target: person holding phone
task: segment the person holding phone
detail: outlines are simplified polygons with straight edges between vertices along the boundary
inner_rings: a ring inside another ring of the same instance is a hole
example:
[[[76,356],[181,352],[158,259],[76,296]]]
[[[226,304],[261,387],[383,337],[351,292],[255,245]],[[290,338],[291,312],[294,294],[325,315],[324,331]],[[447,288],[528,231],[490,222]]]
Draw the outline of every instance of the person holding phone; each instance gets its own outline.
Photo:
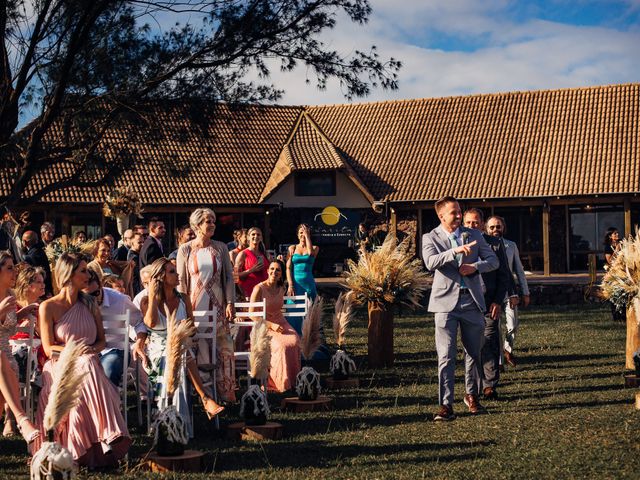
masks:
[[[262,231],[257,227],[251,227],[248,232],[249,247],[241,251],[236,258],[235,267],[238,277],[239,284],[246,298],[250,298],[254,288],[259,283],[265,281],[268,277],[267,271],[269,262],[263,242]]]

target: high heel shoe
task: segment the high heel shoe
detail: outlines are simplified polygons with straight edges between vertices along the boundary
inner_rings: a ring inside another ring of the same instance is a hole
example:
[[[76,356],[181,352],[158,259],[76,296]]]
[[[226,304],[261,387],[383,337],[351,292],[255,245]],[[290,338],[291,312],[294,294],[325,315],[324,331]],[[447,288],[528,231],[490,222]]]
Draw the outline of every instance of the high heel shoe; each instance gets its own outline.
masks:
[[[18,422],[18,428],[23,437],[28,444],[32,443],[35,440],[40,436],[40,432],[33,424],[25,414]]]
[[[223,411],[226,408],[218,404],[211,398],[205,395],[201,399],[205,412],[210,420]]]

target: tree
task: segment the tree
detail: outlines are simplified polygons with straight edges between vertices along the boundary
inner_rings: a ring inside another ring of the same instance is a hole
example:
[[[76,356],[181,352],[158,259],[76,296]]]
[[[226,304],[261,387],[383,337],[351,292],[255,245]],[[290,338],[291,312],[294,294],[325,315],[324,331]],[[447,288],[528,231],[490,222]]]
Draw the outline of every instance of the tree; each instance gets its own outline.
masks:
[[[285,72],[304,64],[319,88],[326,88],[328,78],[338,79],[348,99],[367,95],[372,88],[396,89],[400,62],[394,59],[382,60],[374,47],[345,56],[329,48],[319,39],[320,34],[336,25],[336,18],[341,15],[358,24],[365,24],[372,10],[366,0],[0,0],[0,36],[3,40],[0,63],[0,180],[10,187],[8,194],[0,194],[0,205],[32,204],[54,190],[71,186],[89,187],[112,183],[124,171],[134,166],[127,144],[154,129],[153,120],[144,115],[144,105],[150,102],[193,99],[234,104],[279,100],[283,92],[272,84],[248,81],[247,77],[254,71],[266,82],[275,60]],[[132,125],[123,129],[124,140],[117,150],[105,154],[99,146],[104,133],[114,125]],[[38,112],[25,129],[18,130],[20,115],[29,110]],[[34,178],[46,171],[56,173],[48,184],[35,187]],[[180,21],[167,28],[163,27],[168,18]]]

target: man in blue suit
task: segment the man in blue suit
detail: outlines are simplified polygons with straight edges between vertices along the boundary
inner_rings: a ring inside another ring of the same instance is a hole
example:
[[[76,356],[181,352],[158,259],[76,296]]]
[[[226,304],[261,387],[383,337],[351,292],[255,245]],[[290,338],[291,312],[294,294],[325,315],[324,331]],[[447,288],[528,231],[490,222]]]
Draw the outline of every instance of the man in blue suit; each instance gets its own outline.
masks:
[[[481,274],[496,269],[500,265],[497,256],[488,245],[479,231],[461,227],[462,213],[456,198],[444,197],[436,202],[435,209],[441,224],[422,237],[422,256],[427,269],[435,273],[429,303],[428,311],[435,313],[435,340],[438,359],[439,397],[440,410],[433,419],[437,421],[447,421],[456,419],[453,409],[457,331],[459,326],[463,345],[470,358],[469,368],[477,372],[473,376],[465,375],[465,392],[464,401],[472,415],[483,410],[479,402],[482,374],[480,370],[480,354],[485,326],[484,313],[486,309]]]

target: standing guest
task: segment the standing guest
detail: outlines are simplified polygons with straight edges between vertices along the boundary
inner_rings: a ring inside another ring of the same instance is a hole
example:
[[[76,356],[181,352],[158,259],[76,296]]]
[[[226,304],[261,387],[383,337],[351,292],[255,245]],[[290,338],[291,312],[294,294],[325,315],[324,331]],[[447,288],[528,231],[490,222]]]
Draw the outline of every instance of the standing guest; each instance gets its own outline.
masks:
[[[136,340],[132,351],[133,361],[137,358],[145,359],[144,346],[147,336],[147,330],[142,318],[140,310],[136,307],[128,296],[113,289],[102,286],[101,281],[97,273],[90,269],[87,287],[82,290],[86,294],[94,297],[98,304],[101,316],[112,315],[121,315],[129,312],[130,318],[130,325],[136,333]],[[123,376],[124,350],[115,348],[105,348],[99,353],[100,362],[107,376],[116,387],[120,386]]]
[[[477,380],[482,382],[483,394],[486,399],[497,399],[497,389],[500,375],[501,341],[499,327],[502,305],[507,295],[515,294],[515,285],[509,270],[507,258],[500,240],[492,236],[482,233],[485,242],[492,248],[499,260],[499,269],[481,273],[485,290],[484,297],[486,308],[485,319],[484,340],[481,351],[481,358],[484,374],[482,378]],[[473,208],[466,211],[463,218],[465,227],[481,232],[485,232],[484,217],[482,210]],[[466,376],[476,380],[477,370],[471,367],[473,362],[467,354],[465,360],[468,366]]]
[[[287,268],[286,272],[288,284],[288,295],[301,295],[306,293],[312,302],[316,297],[317,293],[315,280],[313,274],[313,266],[320,248],[312,243],[311,230],[310,226],[306,224],[300,224],[297,229],[298,244],[290,246],[288,251]],[[302,317],[291,317],[294,321],[290,322],[293,327],[299,335],[302,333]]]
[[[142,300],[142,310],[144,314],[144,321],[150,332],[148,348],[149,365],[147,372],[156,392],[161,393],[162,388],[166,387],[165,374],[167,331],[168,317],[173,314],[176,321],[180,322],[193,317],[193,309],[188,297],[177,290],[180,282],[176,267],[167,258],[159,258],[151,266],[149,289],[149,295]],[[210,419],[224,410],[206,391],[198,370],[198,364],[192,353],[188,351],[186,368],[188,375],[201,400],[206,413]],[[173,404],[186,422],[190,437],[194,436],[190,418],[186,384],[182,375],[182,380],[174,395]]]
[[[128,253],[132,243],[133,239],[133,229],[127,229],[123,234],[122,244],[116,250],[113,259],[119,261],[127,261]]]
[[[370,236],[368,226],[364,223],[360,223],[357,230],[356,230],[354,242],[355,247],[358,253],[363,253],[372,249],[372,244]]]
[[[12,258],[14,262],[17,262],[20,257],[19,249],[15,242],[13,238],[13,228],[8,225],[4,215],[0,222],[0,251],[7,251],[11,253]]]
[[[615,257],[621,246],[619,230],[614,227],[609,227],[606,232],[603,243],[604,245],[605,269],[613,263]],[[618,310],[613,302],[611,302],[612,319],[615,321],[626,321],[626,308],[621,311]]]
[[[53,294],[53,290],[51,278],[51,272],[48,258],[45,252],[43,243],[39,241],[38,237],[36,232],[30,230],[25,232],[22,237],[23,248],[25,252],[24,261],[30,265],[35,267],[39,267],[43,269],[45,273],[45,284],[46,294],[50,296]]]
[[[237,239],[237,245],[229,252],[232,265],[235,265],[235,261],[239,253],[243,250],[249,246],[248,237],[248,233],[247,229],[240,229]]]
[[[503,237],[507,231],[506,223],[503,217],[494,215],[487,220],[487,233],[501,240],[505,251],[510,272],[512,276],[515,276],[516,286],[522,294],[522,303],[517,292],[505,300],[503,304],[506,320],[506,330],[505,339],[503,345],[503,352],[504,360],[512,367],[516,367],[516,360],[513,351],[515,340],[519,325],[518,310],[518,306],[520,302],[525,309],[530,304],[530,293],[523,266],[520,259],[518,247],[516,243]]]
[[[233,231],[233,239],[232,241],[227,243],[227,247],[229,251],[231,251],[237,247],[239,241],[239,237],[241,233],[241,229],[237,229]]]
[[[143,236],[143,241],[144,239],[145,241],[148,236],[148,230],[146,226],[145,225],[141,225],[137,224],[139,225],[134,225],[133,230],[134,234],[139,233]]]
[[[283,316],[284,295],[285,291],[283,276],[284,265],[279,259],[270,263],[268,270],[268,279],[255,286],[251,298],[251,302],[259,302],[266,299],[266,321],[269,331],[271,350],[271,358],[268,387],[279,392],[284,392],[294,387],[297,375],[301,368],[301,361],[300,338],[294,329]]]
[[[29,307],[17,310],[16,305],[16,300],[11,291],[16,282],[16,272],[11,253],[5,250],[0,252],[0,412],[4,411],[4,403],[6,402],[16,421],[19,429],[27,443],[35,442],[40,433],[29,420],[21,405],[18,380],[18,365],[13,357],[9,343],[9,338],[16,333],[18,322],[24,319],[28,315],[33,313],[33,308]],[[5,418],[5,429],[3,434],[10,434],[12,430],[12,420],[8,414]]]
[[[144,241],[144,236],[140,231],[136,231],[133,236],[130,249],[128,250],[127,260],[133,264],[133,292],[135,296],[144,288],[141,284],[140,274],[141,270],[139,266],[139,257]]]
[[[52,223],[47,221],[42,224],[40,230],[41,237],[45,247],[49,245],[55,238],[55,227]]]
[[[223,401],[235,401],[235,379],[233,345],[229,332],[229,323],[234,317],[235,288],[233,278],[233,268],[229,259],[229,253],[224,243],[212,240],[216,226],[216,215],[210,208],[198,208],[192,212],[189,222],[197,238],[179,246],[176,264],[180,282],[179,291],[187,295],[194,310],[199,311],[216,310],[216,343],[215,347],[216,359],[210,359],[211,347],[204,339],[198,342],[197,360],[199,364],[214,363],[217,371],[216,378],[217,391]]]
[[[238,282],[246,298],[250,298],[254,287],[259,283],[267,279],[267,271],[269,263],[263,241],[262,231],[257,227],[251,227],[248,231],[249,246],[241,251],[236,257],[235,268],[238,275]]]
[[[87,235],[85,231],[81,230],[79,230],[74,234],[73,239],[73,243],[78,244],[82,244],[87,242]]]
[[[152,217],[148,223],[149,237],[145,240],[140,253],[140,267],[143,267],[152,263],[159,258],[164,257],[162,242],[166,232],[164,222],[157,217]]]
[[[181,245],[190,241],[195,238],[195,234],[192,228],[188,225],[184,225],[179,228],[178,229],[176,237],[177,239],[177,247],[174,251],[169,254],[168,258],[175,262],[177,255],[178,249]]]
[[[110,234],[106,234],[103,238],[109,242],[110,248],[110,258],[114,259],[116,250],[116,245],[115,238]]]
[[[480,379],[480,352],[483,339],[485,304],[481,276],[477,274],[498,268],[499,264],[498,258],[484,240],[480,232],[461,227],[462,216],[459,204],[455,198],[449,196],[440,199],[435,204],[435,209],[441,224],[422,237],[422,256],[427,269],[435,272],[428,308],[429,312],[435,313],[435,341],[438,358],[439,400],[440,409],[433,419],[437,421],[448,421],[456,419],[453,408],[454,398],[455,364],[457,349],[457,331],[460,327],[462,343],[471,360],[469,367],[476,370],[476,380]],[[469,378],[465,378],[465,392],[464,401],[470,410],[480,411],[479,394],[480,386],[479,381],[473,381]]]
[[[111,274],[103,277],[102,281],[103,287],[112,289],[124,295],[128,296],[126,290],[125,285],[123,279],[116,275]]]
[[[79,465],[88,467],[113,466],[126,455],[131,442],[121,410],[119,392],[109,380],[100,364],[98,355],[105,347],[105,336],[99,309],[93,297],[82,292],[88,287],[89,271],[83,256],[64,252],[56,262],[55,273],[61,289],[58,294],[42,303],[39,309],[39,321],[43,347],[48,358],[43,371],[43,384],[38,403],[37,424],[42,426],[44,414],[52,386],[53,372],[57,357],[70,339],[84,343],[84,354],[77,359],[79,370],[87,372],[81,385],[79,401],[55,432],[55,441],[70,451],[74,459]],[[32,454],[40,449],[41,442],[36,438],[31,447]]]

